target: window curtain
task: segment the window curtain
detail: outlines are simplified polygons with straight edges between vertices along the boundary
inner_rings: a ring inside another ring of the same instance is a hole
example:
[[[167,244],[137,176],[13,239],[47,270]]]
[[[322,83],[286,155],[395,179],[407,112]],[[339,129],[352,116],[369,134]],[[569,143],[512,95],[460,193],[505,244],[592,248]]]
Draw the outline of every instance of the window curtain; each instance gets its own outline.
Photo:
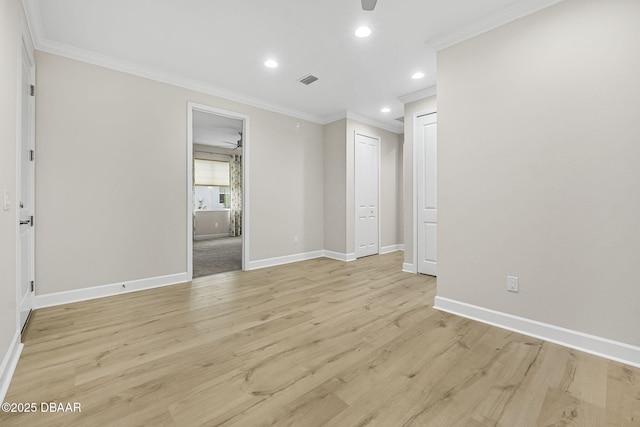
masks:
[[[232,155],[229,163],[230,167],[230,193],[231,197],[230,210],[230,236],[240,236],[242,232],[242,155]]]

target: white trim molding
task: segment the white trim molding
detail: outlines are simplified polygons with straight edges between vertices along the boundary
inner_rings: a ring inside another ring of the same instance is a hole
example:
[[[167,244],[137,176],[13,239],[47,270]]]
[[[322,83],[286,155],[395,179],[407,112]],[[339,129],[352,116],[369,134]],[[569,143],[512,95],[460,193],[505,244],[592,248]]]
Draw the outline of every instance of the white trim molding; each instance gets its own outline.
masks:
[[[393,245],[382,247],[380,249],[380,253],[381,255],[397,251],[404,250],[399,247],[404,245],[395,244],[397,245]]]
[[[404,132],[404,128],[402,124],[391,124],[379,121],[366,116],[361,115],[348,111],[345,111],[324,117],[323,124],[329,124],[339,120],[346,119],[351,119],[359,122],[365,124],[394,133],[398,134],[402,134]]]
[[[355,261],[356,259],[356,254],[354,253],[342,253],[326,250],[322,251],[324,252],[323,256],[327,258],[340,261],[347,262]]]
[[[319,250],[310,252],[295,254],[284,256],[253,261],[249,261],[247,270],[252,270],[274,266],[296,262],[319,258],[324,256],[324,250]]]
[[[204,240],[213,239],[219,238],[230,237],[230,233],[223,233],[219,234],[215,234],[199,235],[192,238],[196,241],[200,240]]]
[[[398,250],[403,251],[405,250],[405,245],[403,244],[399,244],[398,246]]]
[[[186,238],[187,280],[191,280],[193,276],[193,177],[193,120],[193,112],[198,111],[243,121],[242,172],[242,191],[243,195],[242,224],[242,270],[249,269],[248,265],[250,253],[250,188],[249,184],[250,180],[250,116],[245,114],[197,103],[189,101],[187,105],[187,135],[186,152],[187,163],[186,167],[187,173],[186,177],[187,189],[187,204],[186,208],[187,220]]]
[[[9,387],[12,378],[18,363],[24,345],[20,341],[21,335],[19,331],[16,331],[7,352],[4,356],[0,365],[0,403],[4,402],[5,397]]]
[[[434,85],[429,87],[413,92],[397,97],[398,100],[404,104],[405,104],[422,99],[433,96],[437,95],[437,87],[438,86]]]
[[[439,310],[519,333],[581,351],[635,367],[640,367],[640,347],[633,346],[628,344],[544,323],[529,319],[508,314],[442,297],[435,296],[434,308]]]
[[[404,264],[403,262],[402,271],[405,272],[415,274],[417,274],[417,270],[415,266],[415,264],[405,262]]]
[[[163,83],[228,100],[316,123],[324,124],[324,117],[291,108],[278,104],[253,97],[215,86],[210,84],[158,70],[105,55],[61,43],[48,40],[39,40],[38,49],[45,52],[90,64]]]
[[[36,295],[34,299],[34,307],[35,309],[77,302],[106,297],[149,289],[161,287],[188,282],[188,273],[181,273],[122,282],[80,289],[41,295]]]

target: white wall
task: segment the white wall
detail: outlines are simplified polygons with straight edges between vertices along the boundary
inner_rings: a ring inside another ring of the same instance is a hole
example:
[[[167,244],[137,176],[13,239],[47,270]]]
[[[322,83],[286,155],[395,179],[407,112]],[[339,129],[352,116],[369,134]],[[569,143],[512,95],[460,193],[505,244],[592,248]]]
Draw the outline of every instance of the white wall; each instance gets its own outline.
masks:
[[[438,296],[634,345],[640,345],[640,285],[636,266],[640,257],[640,85],[640,2],[620,0],[568,0],[438,53],[439,201]],[[507,293],[506,275],[520,276],[520,294]]]
[[[251,221],[250,261],[314,251],[323,249],[324,231],[323,184],[323,126],[268,111],[54,55],[38,52],[36,119],[36,141],[38,152],[36,202],[40,211],[36,249],[37,294],[44,294],[186,272],[186,234],[187,187],[186,166],[187,102],[191,101],[250,115],[251,162],[249,174]],[[150,216],[142,206],[147,203],[156,206],[156,215]],[[84,198],[97,189],[103,194],[99,199]],[[293,235],[299,236],[299,244],[293,243]],[[294,129],[293,122],[301,123],[300,129]]]
[[[3,0],[0,4],[0,203],[2,205],[4,189],[9,192],[10,210],[6,211],[0,208],[0,400],[2,400],[6,377],[10,368],[7,364],[11,345],[18,332],[17,309],[17,222],[16,207],[18,203],[16,196],[17,185],[16,154],[18,111],[17,107],[18,91],[18,57],[22,28],[26,25],[21,3],[16,0]]]

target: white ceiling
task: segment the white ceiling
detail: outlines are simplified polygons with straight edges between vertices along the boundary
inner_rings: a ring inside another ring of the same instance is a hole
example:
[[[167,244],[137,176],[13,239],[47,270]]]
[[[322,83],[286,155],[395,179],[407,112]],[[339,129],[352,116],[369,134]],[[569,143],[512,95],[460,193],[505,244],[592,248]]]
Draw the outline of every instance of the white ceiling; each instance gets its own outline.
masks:
[[[23,0],[36,48],[176,84],[323,123],[348,115],[399,132],[403,126],[393,119],[403,115],[403,100],[435,92],[435,49],[451,44],[555,3],[560,0],[379,0],[373,13],[362,11],[359,0]],[[354,31],[359,25],[368,25],[374,33],[366,39],[355,38]],[[297,80],[308,74],[314,74],[320,79],[308,87]],[[280,65],[275,69],[267,69],[263,64],[267,58],[275,58]],[[427,74],[421,81],[410,78],[417,70]],[[390,113],[379,112],[384,105],[392,109]]]
[[[200,111],[193,110],[193,143],[198,144],[212,146],[216,146],[228,149],[234,149],[236,145],[241,138],[241,133],[243,130],[243,124],[242,120],[234,119]]]

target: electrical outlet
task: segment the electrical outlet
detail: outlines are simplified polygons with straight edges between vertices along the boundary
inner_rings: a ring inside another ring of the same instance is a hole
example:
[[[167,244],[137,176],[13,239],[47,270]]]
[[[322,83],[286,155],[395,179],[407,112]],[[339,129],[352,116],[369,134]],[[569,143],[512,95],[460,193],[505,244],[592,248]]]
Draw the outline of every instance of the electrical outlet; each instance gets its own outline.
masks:
[[[519,281],[518,277],[511,276],[507,276],[507,291],[514,292],[516,293],[519,292]]]
[[[296,244],[299,242],[298,237],[299,236],[295,235],[293,237],[293,243]]]

